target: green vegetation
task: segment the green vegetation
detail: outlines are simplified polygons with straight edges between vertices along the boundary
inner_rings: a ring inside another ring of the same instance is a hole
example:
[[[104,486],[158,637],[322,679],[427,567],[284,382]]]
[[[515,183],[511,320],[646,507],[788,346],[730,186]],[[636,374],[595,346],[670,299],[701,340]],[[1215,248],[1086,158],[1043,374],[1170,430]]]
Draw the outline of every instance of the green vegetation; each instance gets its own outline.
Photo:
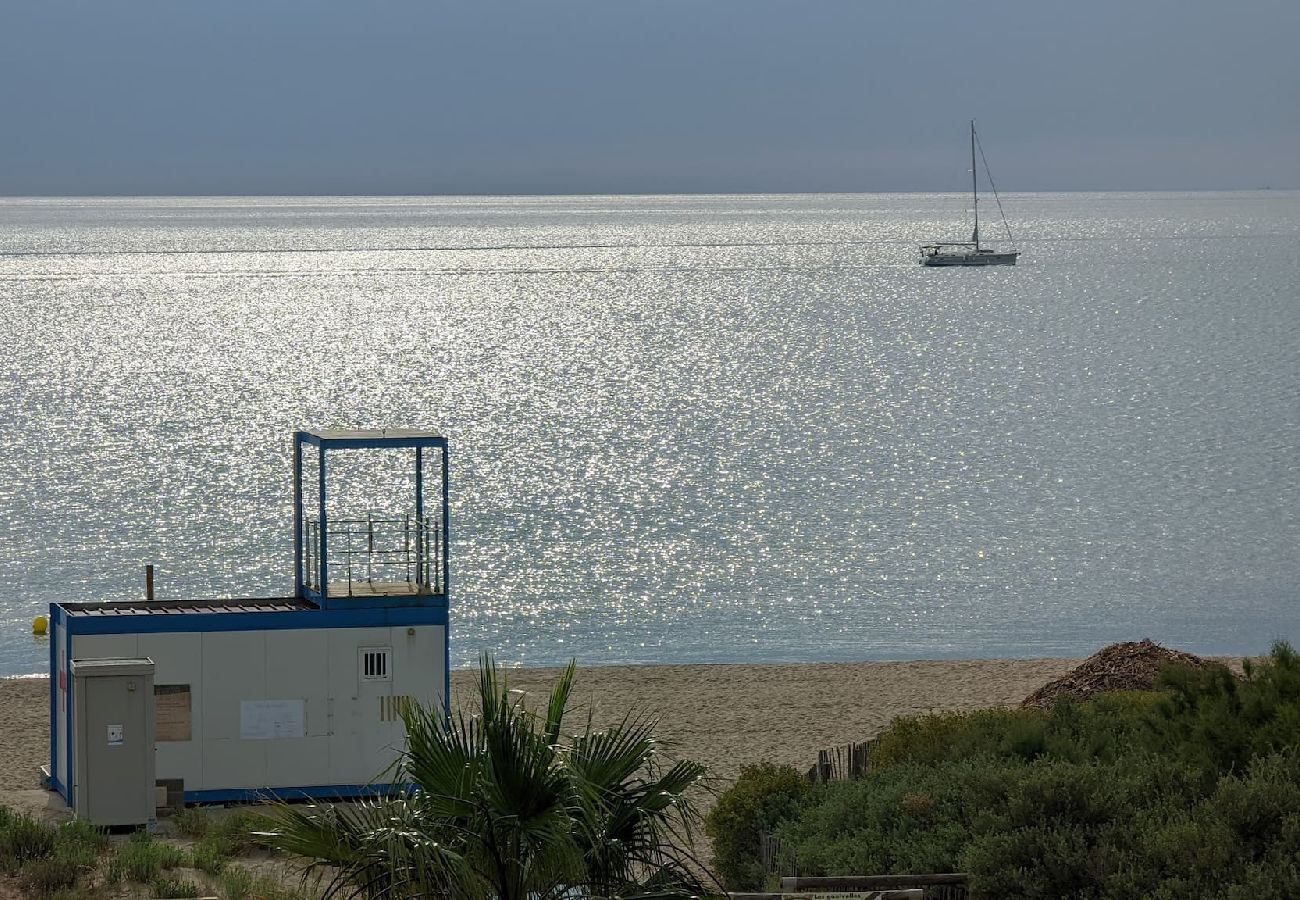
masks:
[[[415,785],[410,792],[360,805],[302,809],[284,806],[271,845],[311,860],[330,879],[325,896],[408,898],[447,896],[501,900],[557,900],[571,896],[685,898],[705,893],[685,853],[694,815],[683,794],[703,777],[704,768],[692,762],[659,763],[651,718],[632,714],[610,730],[597,731],[589,718],[577,735],[564,734],[564,718],[576,671],[572,663],[554,686],[544,711],[530,712],[520,696],[513,696],[490,658],[483,658],[478,679],[478,714],[451,716],[410,705],[403,712],[409,744],[390,775],[395,783]]]
[[[243,867],[232,865],[226,867],[217,879],[218,893],[225,900],[307,900],[315,895],[305,891],[288,888],[269,876],[257,875]]]
[[[172,821],[178,832],[195,840],[187,864],[207,875],[221,896],[230,900],[305,900],[314,895],[306,889],[297,890],[285,886],[274,878],[266,875],[256,875],[248,869],[230,861],[264,845],[261,836],[278,821],[260,811],[252,809],[216,812],[194,807],[179,812]],[[194,896],[183,892],[185,882],[168,882],[173,893],[166,895],[175,897]],[[158,896],[163,896],[160,879],[156,877],[151,883]]]
[[[761,877],[752,831],[773,831],[804,874],[869,874],[965,871],[972,875],[972,897],[1167,898],[1300,897],[1300,657],[1286,644],[1277,644],[1264,664],[1247,666],[1244,680],[1222,668],[1170,670],[1161,675],[1161,692],[1105,695],[1087,703],[1060,701],[1050,710],[1000,710],[909,718],[896,721],[878,740],[865,779],[810,787],[801,795],[789,791],[795,770],[747,770],[711,813],[708,828],[715,841],[717,869],[730,886],[749,888]],[[729,845],[727,835],[743,836],[742,846]],[[771,823],[773,809],[783,809],[779,826]]]
[[[192,865],[220,887],[222,896],[238,900],[307,900],[311,893],[286,888],[269,876],[256,876],[228,860],[257,846],[253,832],[265,829],[271,820],[261,814],[245,810],[216,816],[202,810],[188,810],[177,824],[179,832],[199,837],[191,852],[153,838],[147,832],[138,832],[113,845],[104,831],[79,819],[54,825],[0,806],[0,873],[17,877],[27,895],[42,900],[86,900],[105,895],[105,885],[127,888],[132,885],[144,886],[151,897],[196,897],[210,892],[194,880],[177,875],[176,869]]]
[[[194,846],[191,852],[191,864],[194,868],[213,876],[219,876],[226,868],[228,864],[228,856],[221,852],[219,848],[208,842],[200,842]]]
[[[159,875],[150,880],[151,896],[158,898],[196,898],[200,896],[199,886],[192,881],[186,879],[163,875]]]
[[[171,821],[173,826],[179,834],[196,840],[205,837],[213,825],[213,817],[212,813],[200,806],[184,807],[176,812]]]
[[[7,874],[17,873],[29,862],[48,857],[53,851],[57,835],[55,828],[25,815],[13,813],[6,808],[0,808],[0,868]]]
[[[793,817],[800,802],[810,789],[809,783],[791,767],[768,764],[744,766],[735,786],[720,796],[717,803],[706,819],[706,832],[713,848],[715,869],[728,875],[729,884],[736,890],[757,890],[763,886],[764,873],[756,854],[761,835],[772,832],[781,821]]]
[[[109,859],[105,871],[106,880],[113,884],[125,881],[131,881],[146,884],[152,882],[163,871],[184,865],[188,860],[187,854],[177,847],[156,841],[146,832],[137,832],[127,841],[119,846],[115,854]]]
[[[19,876],[30,895],[39,898],[67,897],[76,896],[77,890],[96,866],[100,854],[107,845],[107,839],[103,832],[84,822],[71,822],[55,826],[0,806],[0,870],[6,874]]]
[[[176,824],[179,831],[197,839],[192,854],[192,866],[213,875],[220,875],[230,857],[240,856],[262,844],[255,835],[274,827],[275,820],[262,813],[249,810],[240,810],[217,817],[198,809],[184,811],[190,814]]]

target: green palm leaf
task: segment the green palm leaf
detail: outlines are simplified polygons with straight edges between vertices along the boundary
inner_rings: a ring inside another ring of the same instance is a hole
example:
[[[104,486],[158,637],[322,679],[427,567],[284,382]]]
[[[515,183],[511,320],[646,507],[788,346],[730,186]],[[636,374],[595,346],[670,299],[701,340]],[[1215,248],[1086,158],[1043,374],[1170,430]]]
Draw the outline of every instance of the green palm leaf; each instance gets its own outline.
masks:
[[[310,861],[303,875],[323,878],[327,897],[396,900],[432,896],[485,900],[572,900],[576,897],[636,900],[681,900],[706,893],[698,874],[704,870],[688,853],[697,814],[686,795],[704,777],[704,767],[690,762],[659,763],[654,717],[634,712],[609,729],[596,730],[589,714],[582,734],[564,737],[563,726],[577,672],[572,662],[553,685],[543,712],[531,712],[487,654],[480,660],[476,712],[450,715],[409,703],[402,711],[407,736],[404,750],[385,778],[410,790],[381,800],[329,807],[281,807],[276,831],[265,836],[268,843]]]

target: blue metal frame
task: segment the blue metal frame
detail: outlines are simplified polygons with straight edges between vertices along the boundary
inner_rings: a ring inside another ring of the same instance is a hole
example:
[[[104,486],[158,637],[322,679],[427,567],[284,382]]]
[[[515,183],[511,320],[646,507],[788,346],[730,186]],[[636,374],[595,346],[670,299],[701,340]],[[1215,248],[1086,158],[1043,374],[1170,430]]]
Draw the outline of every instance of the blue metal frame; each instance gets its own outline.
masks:
[[[445,444],[442,448],[442,510],[443,538],[442,542],[443,562],[443,601],[445,606],[449,607],[451,594],[450,554],[451,540],[451,532],[449,492],[450,470],[449,449]],[[449,721],[451,714],[451,673],[450,650],[450,629],[449,622],[444,631],[444,668],[445,674],[444,697],[444,714]]]
[[[51,602],[49,616],[51,634],[50,647],[50,782],[53,789],[62,796],[68,804],[72,806],[71,787],[73,783],[73,681],[71,677],[71,635],[67,626],[67,615],[60,604]],[[58,742],[60,737],[57,725],[59,702],[59,681],[62,676],[65,687],[63,701],[65,720],[64,748],[68,776],[66,782],[60,779],[57,761]],[[58,664],[58,654],[60,641],[63,645],[65,665],[61,671]]]
[[[61,610],[52,602],[49,609],[50,647],[50,741],[49,739],[51,783],[57,786],[58,782],[57,755],[57,737],[58,685],[60,677],[57,661],[57,647],[60,634],[58,630],[58,616]]]
[[[50,603],[51,644],[50,778],[53,789],[62,796],[69,807],[73,807],[73,792],[75,759],[73,753],[75,724],[74,713],[75,701],[74,697],[75,681],[72,676],[72,632],[69,626],[70,618],[61,604]],[[62,702],[65,721],[65,732],[63,738],[67,776],[66,781],[60,779],[57,761],[57,749],[60,736],[57,723],[59,681],[61,677],[64,685]],[[58,644],[61,639],[64,652],[64,664],[61,669],[58,664]]]
[[[187,791],[183,794],[185,803],[211,804],[216,803],[255,803],[271,801],[314,800],[341,800],[395,795],[413,789],[413,785],[386,783],[306,786],[292,788],[230,789]]]
[[[303,558],[303,522],[301,502],[302,486],[302,445],[295,434],[295,439],[293,443],[293,485],[294,503],[295,593],[299,591],[304,581]]]
[[[101,616],[67,616],[68,635],[179,633],[375,627],[447,624],[448,617],[445,603],[418,607],[365,607],[352,610],[298,609],[294,610],[246,612],[206,612]]]
[[[428,432],[364,432],[296,431],[294,435],[293,463],[294,469],[295,594],[326,609],[339,608],[422,606],[444,601],[448,594],[449,558],[449,476],[448,443],[445,437]],[[441,558],[442,590],[440,594],[367,597],[328,597],[327,452],[333,450],[380,450],[413,449],[415,453],[415,504],[417,520],[424,521],[424,452],[426,448],[439,451],[441,458],[442,488],[442,525]],[[321,590],[311,588],[305,566],[303,472],[303,450],[305,446],[315,446],[318,490],[316,499],[319,534],[317,582]]]
[[[75,779],[74,774],[75,764],[74,745],[75,723],[75,680],[72,676],[72,634],[69,625],[69,618],[65,613],[63,630],[65,645],[64,661],[65,669],[65,724],[67,733],[65,746],[67,779],[66,784],[66,798],[70,807],[73,805]]]
[[[324,446],[318,446],[318,524],[319,550],[318,561],[319,571],[317,577],[320,590],[314,593],[314,599],[323,606],[328,594],[328,546],[326,468],[326,452]],[[306,596],[308,592],[306,584],[299,586],[299,596]]]

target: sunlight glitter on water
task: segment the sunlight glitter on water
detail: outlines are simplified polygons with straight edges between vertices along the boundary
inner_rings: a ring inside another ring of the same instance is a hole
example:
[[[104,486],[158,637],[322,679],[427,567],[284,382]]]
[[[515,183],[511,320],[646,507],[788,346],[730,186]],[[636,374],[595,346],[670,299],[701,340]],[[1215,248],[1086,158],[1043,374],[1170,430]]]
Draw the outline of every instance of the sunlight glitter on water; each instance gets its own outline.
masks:
[[[824,659],[1079,654],[1106,640],[1150,635],[1211,652],[1250,652],[1294,630],[1300,484],[1295,458],[1297,376],[1297,194],[1256,195],[1013,195],[1026,253],[1015,270],[935,273],[914,265],[915,243],[956,227],[952,198],[919,195],[875,197],[0,201],[0,325],[11,338],[3,359],[5,452],[0,459],[0,578],[9,625],[0,637],[0,672],[40,669],[40,650],[19,627],[52,600],[137,597],[142,563],[156,563],[164,596],[281,594],[290,589],[288,435],[301,425],[436,426],[453,441],[454,653],[461,664],[489,646],[507,660],[550,664],[576,654],[583,662]]]

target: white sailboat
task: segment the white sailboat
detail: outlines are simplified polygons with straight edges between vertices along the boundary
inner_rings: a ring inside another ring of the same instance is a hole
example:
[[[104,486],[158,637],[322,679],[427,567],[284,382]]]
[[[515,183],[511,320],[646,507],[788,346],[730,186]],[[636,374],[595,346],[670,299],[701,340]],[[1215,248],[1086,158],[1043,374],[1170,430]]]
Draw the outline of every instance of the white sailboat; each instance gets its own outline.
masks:
[[[971,242],[944,242],[927,244],[920,246],[920,263],[929,266],[962,266],[1015,265],[1019,253],[1016,249],[998,251],[982,246],[980,240],[978,205],[978,185],[976,159],[977,139],[973,118],[970,123],[972,185],[974,205],[974,228]],[[989,181],[1001,213],[1001,204],[990,174]],[[1015,245],[1004,214],[1002,218],[1007,231],[1008,241]]]

